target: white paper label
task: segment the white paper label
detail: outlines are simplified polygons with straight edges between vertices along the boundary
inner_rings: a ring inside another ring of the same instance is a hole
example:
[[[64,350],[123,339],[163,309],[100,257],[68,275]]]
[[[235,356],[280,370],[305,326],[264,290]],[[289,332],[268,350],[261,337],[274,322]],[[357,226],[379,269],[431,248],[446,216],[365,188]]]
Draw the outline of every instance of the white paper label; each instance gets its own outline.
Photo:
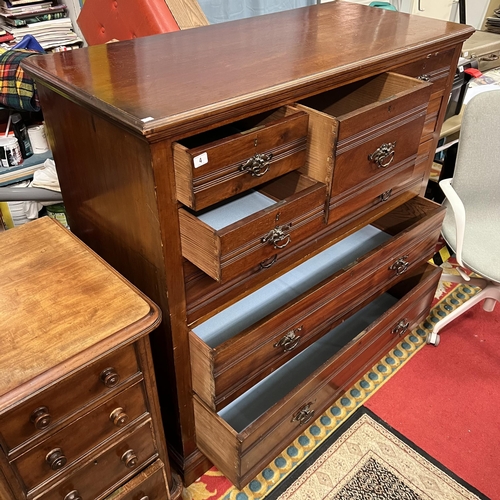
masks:
[[[202,166],[208,163],[208,154],[205,152],[193,158],[194,169]]]

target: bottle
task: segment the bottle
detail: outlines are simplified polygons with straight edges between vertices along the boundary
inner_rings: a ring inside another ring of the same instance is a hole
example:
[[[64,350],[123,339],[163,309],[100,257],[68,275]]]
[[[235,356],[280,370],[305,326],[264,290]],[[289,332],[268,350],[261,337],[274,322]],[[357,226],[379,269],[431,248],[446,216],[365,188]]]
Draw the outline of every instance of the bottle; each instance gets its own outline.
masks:
[[[14,113],[11,118],[11,122],[14,132],[14,134],[18,141],[21,149],[21,153],[23,158],[27,158],[33,155],[33,150],[27,131],[26,127],[19,113]]]

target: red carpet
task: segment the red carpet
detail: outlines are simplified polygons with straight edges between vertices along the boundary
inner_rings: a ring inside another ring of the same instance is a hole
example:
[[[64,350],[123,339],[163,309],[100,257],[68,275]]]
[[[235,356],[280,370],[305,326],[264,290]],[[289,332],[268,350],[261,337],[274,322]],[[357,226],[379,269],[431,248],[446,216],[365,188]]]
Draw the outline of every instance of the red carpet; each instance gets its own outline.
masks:
[[[500,305],[491,313],[486,313],[479,304],[442,330],[440,347],[426,346],[417,353],[378,391],[364,404],[409,439],[456,474],[493,500],[500,499],[499,471],[500,461]]]

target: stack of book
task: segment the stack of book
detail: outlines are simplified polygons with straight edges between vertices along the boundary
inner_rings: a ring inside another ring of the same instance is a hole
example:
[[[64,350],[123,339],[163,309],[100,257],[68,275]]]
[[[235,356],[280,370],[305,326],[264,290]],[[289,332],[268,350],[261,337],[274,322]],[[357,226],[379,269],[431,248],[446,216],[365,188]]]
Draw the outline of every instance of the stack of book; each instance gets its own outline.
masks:
[[[67,9],[65,5],[51,1],[29,0],[0,0],[0,42],[9,42],[11,46],[19,42],[27,34],[32,35],[46,51],[77,48],[82,45],[82,41],[73,30],[72,21],[67,15]],[[2,39],[2,31],[4,34]]]

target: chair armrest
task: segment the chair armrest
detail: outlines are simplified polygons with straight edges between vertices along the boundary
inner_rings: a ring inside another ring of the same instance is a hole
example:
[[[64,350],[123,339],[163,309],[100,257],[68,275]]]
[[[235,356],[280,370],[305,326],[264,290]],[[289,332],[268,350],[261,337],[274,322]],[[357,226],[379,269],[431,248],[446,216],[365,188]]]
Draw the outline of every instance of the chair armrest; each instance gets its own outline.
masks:
[[[455,216],[456,232],[456,258],[458,263],[461,267],[465,267],[462,261],[462,253],[465,230],[465,225],[466,217],[464,204],[456,192],[451,185],[452,179],[444,179],[438,183],[449,202]]]

